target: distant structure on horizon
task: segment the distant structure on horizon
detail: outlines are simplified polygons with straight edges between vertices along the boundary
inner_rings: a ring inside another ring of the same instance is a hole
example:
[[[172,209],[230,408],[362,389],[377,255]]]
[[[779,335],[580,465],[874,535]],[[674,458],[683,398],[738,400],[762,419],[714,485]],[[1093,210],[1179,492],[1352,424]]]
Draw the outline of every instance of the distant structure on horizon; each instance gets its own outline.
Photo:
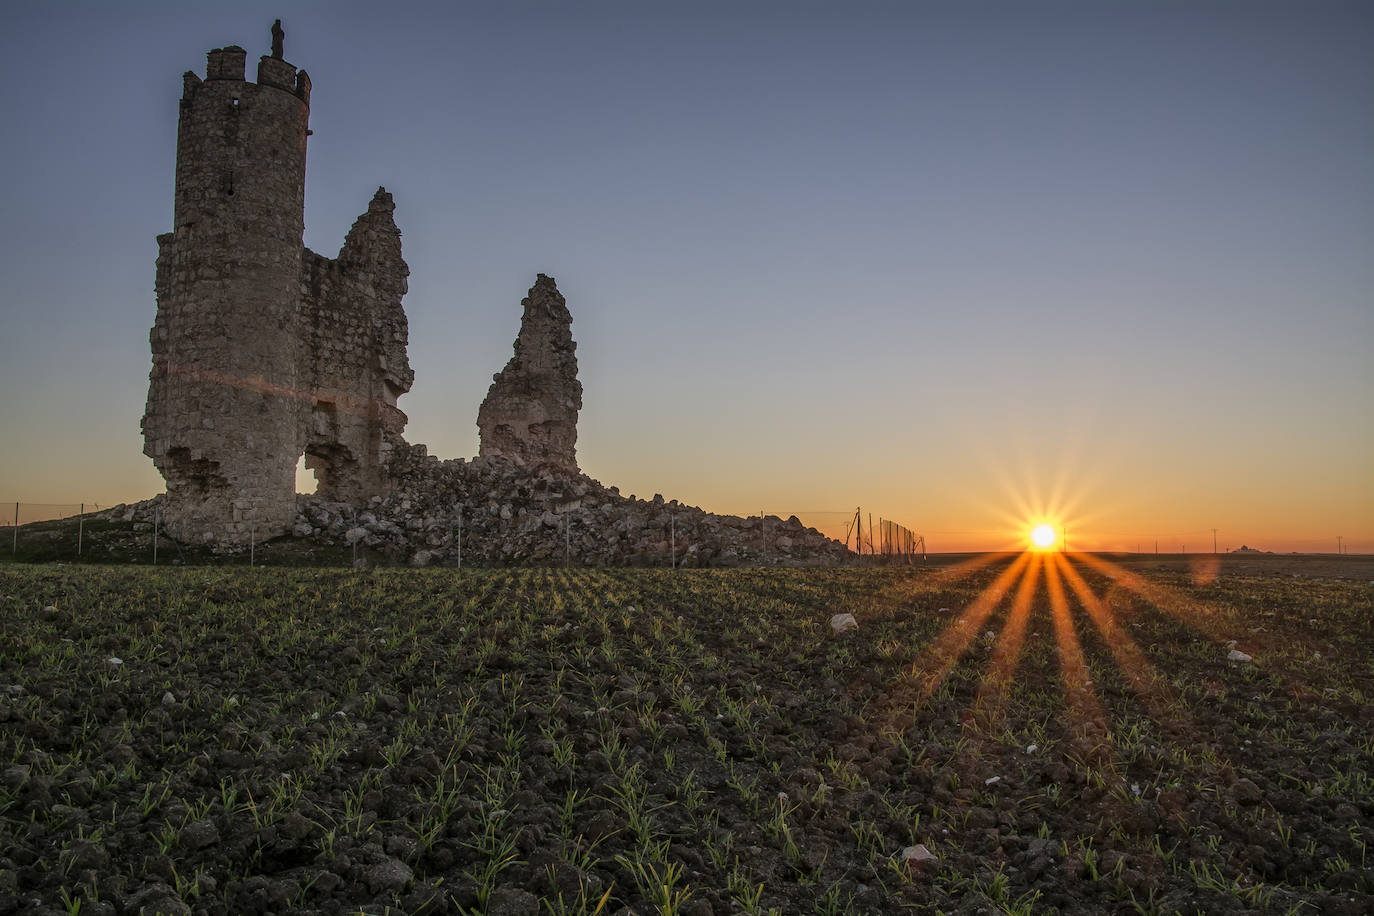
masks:
[[[408,276],[390,193],[380,187],[333,260],[303,246],[305,171],[311,80],[283,58],[284,33],[279,20],[272,27],[272,53],[259,58],[256,83],[245,80],[246,50],[235,45],[209,51],[206,78],[185,72],[179,118],[172,232],[158,236],[156,275],[157,314],[150,336],[153,363],[143,424],[144,449],[166,480],[165,518],[173,534],[186,540],[244,543],[285,533],[296,518],[295,473],[301,455],[317,476],[319,496],[355,504],[390,492],[394,461],[408,448],[402,435],[407,419],[396,403],[415,378],[407,359],[408,325],[402,303]],[[553,280],[541,274],[530,292],[513,359],[497,377],[479,415],[483,456],[575,474],[576,417],[582,404],[568,310]]]

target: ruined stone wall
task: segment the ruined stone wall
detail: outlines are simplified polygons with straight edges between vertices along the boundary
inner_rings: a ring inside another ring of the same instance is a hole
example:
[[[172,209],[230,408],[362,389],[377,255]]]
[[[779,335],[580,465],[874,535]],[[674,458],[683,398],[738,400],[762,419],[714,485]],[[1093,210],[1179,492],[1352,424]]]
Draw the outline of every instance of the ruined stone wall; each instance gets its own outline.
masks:
[[[279,23],[270,55],[260,59],[256,83],[245,80],[245,51],[237,46],[210,51],[206,78],[184,74],[178,138],[173,231],[159,236],[156,275],[157,314],[151,336],[153,364],[143,425],[146,451],[167,480],[162,529],[178,540],[241,546],[293,530],[301,536],[335,537],[398,551],[418,548],[412,563],[459,553],[454,528],[466,516],[473,549],[487,562],[542,562],[570,552],[593,564],[681,562],[690,565],[733,565],[770,549],[773,562],[808,562],[837,558],[848,551],[796,521],[751,523],[672,504],[627,499],[578,472],[576,423],[582,402],[571,314],[553,279],[540,273],[525,300],[513,356],[495,377],[477,416],[482,444],[477,462],[439,463],[401,438],[407,418],[396,403],[414,381],[406,354],[408,329],[402,303],[408,276],[390,194],[380,188],[333,260],[303,247],[304,179],[311,80],[282,58]],[[297,518],[294,473],[301,454],[320,480],[314,515]],[[344,515],[363,524],[343,531]],[[365,504],[383,515],[349,511]]]
[[[167,481],[166,513],[169,530],[185,539],[239,542],[284,533],[294,521],[295,465],[307,448],[326,480],[325,492],[338,498],[359,498],[385,492],[387,452],[405,425],[395,399],[410,387],[405,318],[400,306],[407,275],[389,196],[381,191],[350,234],[337,262],[321,258],[303,247],[305,159],[311,85],[308,76],[281,58],[279,32],[271,55],[260,59],[256,83],[245,80],[245,50],[234,46],[209,52],[206,80],[186,72],[179,116],[173,231],[158,237],[157,315],[151,334],[153,365],[143,426],[146,452]]]
[[[361,501],[388,490],[387,467],[408,418],[397,406],[398,397],[410,389],[414,378],[406,354],[408,327],[401,301],[407,287],[408,268],[401,256],[400,234],[393,220],[394,202],[385,190],[380,188],[366,212],[355,222],[337,259],[330,260],[306,249],[303,267],[298,362],[303,368],[310,399],[304,448],[307,466],[316,473],[320,497],[340,501]]]
[[[501,372],[496,375],[478,415],[481,457],[502,459],[519,466],[550,469],[573,474],[579,473],[576,458],[577,415],[582,405],[582,387],[577,378],[576,346],[571,334],[572,317],[553,279],[540,273],[523,302],[522,324],[514,345],[514,355]]]

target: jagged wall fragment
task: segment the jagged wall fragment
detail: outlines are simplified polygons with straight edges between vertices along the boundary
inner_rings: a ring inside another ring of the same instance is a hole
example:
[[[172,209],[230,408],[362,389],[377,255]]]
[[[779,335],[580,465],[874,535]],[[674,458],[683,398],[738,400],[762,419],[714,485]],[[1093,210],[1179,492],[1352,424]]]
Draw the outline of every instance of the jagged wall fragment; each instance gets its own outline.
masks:
[[[578,472],[576,457],[577,417],[582,404],[582,387],[577,378],[576,346],[571,333],[572,317],[554,279],[540,273],[524,301],[521,327],[514,345],[514,354],[503,370],[497,373],[478,414],[481,457],[502,459],[521,466],[551,469],[574,474]]]

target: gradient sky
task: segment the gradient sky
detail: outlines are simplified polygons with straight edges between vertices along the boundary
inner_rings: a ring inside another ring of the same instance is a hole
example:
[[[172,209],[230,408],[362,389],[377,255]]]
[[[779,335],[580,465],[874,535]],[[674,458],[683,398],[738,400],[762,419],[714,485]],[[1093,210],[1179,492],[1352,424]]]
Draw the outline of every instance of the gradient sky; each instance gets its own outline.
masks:
[[[139,434],[150,362],[155,236],[171,228],[176,119],[183,70],[204,71],[206,50],[234,43],[267,54],[272,18],[284,19],[287,58],[313,78],[305,244],[331,257],[379,183],[394,193],[411,279],[406,301],[416,385],[399,403],[411,418],[405,436],[445,458],[477,453],[476,410],[518,331],[521,299],[539,271],[554,275],[571,308],[585,394],[577,447],[584,471],[627,494],[661,494],[719,512],[794,514],[831,528],[858,505],[924,533],[933,551],[1017,546],[1032,515],[1068,521],[1071,547],[1174,550],[1247,545],[1276,550],[1374,550],[1374,7],[1366,3],[391,3],[22,3],[8,4],[1,48],[0,320],[0,501],[103,504],[148,497],[162,488]]]

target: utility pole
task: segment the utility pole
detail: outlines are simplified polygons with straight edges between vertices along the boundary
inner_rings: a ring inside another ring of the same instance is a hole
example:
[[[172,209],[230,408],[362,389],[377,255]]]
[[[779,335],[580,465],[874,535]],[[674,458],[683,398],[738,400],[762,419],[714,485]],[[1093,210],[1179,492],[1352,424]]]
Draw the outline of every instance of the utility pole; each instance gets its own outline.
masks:
[[[1338,555],[1342,555],[1343,551],[1342,544],[1343,536],[1337,536],[1338,546]]]
[[[1209,530],[1213,533],[1214,547],[1213,553],[1217,555],[1217,533],[1219,529],[1215,528]]]

